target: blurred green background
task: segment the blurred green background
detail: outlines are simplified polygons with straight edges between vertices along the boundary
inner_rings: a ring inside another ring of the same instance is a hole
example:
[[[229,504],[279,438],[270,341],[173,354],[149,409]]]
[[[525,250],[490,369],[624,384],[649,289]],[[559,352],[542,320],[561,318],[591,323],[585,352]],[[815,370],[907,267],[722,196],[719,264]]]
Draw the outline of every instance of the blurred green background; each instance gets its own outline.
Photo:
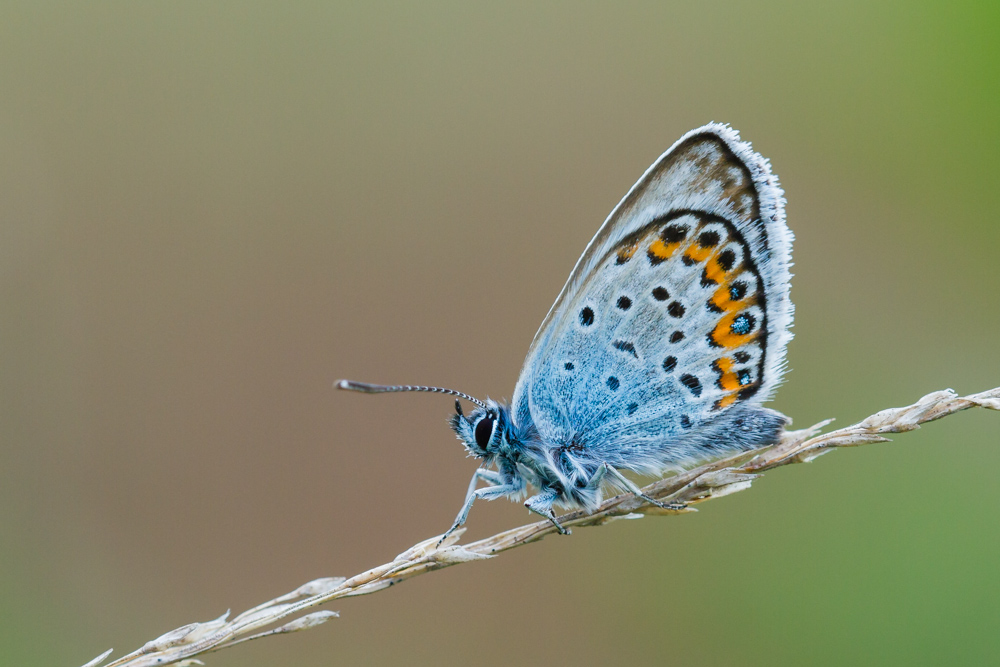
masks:
[[[181,624],[247,608],[318,576],[355,574],[450,526],[473,468],[445,425],[453,401],[435,396],[366,397],[333,391],[335,378],[450,385],[479,396],[509,397],[531,338],[581,251],[613,205],[653,160],[685,131],[711,120],[730,122],[772,162],[788,195],[788,220],[796,235],[793,298],[798,308],[788,378],[773,404],[803,426],[833,416],[842,425],[947,386],[966,394],[999,385],[1000,3],[875,3],[464,4],[2,3],[0,20],[0,663],[77,666],[112,645],[118,656]],[[879,446],[844,451],[766,475],[750,491],[707,504],[698,515],[617,523],[414,580],[397,589],[332,605],[344,615],[323,628],[210,655],[210,665],[444,664],[927,665],[1000,663],[1000,415],[971,410]],[[527,522],[523,506],[502,501],[474,508],[468,538]]]

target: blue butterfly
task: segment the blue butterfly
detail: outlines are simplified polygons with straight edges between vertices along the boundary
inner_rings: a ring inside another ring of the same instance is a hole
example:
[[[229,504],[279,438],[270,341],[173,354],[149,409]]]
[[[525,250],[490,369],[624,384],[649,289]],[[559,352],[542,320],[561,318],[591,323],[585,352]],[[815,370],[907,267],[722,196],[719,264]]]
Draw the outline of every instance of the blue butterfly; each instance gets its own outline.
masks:
[[[728,126],[713,123],[687,133],[652,165],[613,210],[582,255],[532,341],[510,404],[479,400],[458,391],[435,387],[373,385],[342,380],[338,388],[365,392],[428,391],[455,395],[478,406],[466,417],[458,400],[451,425],[468,452],[484,461],[473,476],[462,508],[447,535],[463,524],[475,499],[524,498],[530,485],[537,491],[524,502],[528,509],[550,520],[563,533],[552,507],[595,509],[606,486],[631,492],[656,505],[673,508],[648,497],[620,471],[654,475],[685,469],[708,459],[774,444],[788,419],[760,405],[770,398],[782,378],[794,309],[789,296],[792,234],[785,224],[783,192],[768,162]]]

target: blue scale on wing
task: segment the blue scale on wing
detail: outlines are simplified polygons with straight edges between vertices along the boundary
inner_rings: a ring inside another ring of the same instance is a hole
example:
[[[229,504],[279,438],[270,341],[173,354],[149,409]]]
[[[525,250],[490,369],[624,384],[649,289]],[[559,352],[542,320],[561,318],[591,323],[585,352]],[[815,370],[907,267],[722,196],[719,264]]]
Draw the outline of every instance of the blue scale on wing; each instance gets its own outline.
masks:
[[[728,273],[758,287],[754,275],[731,262],[720,268],[717,255],[735,244],[730,229],[719,219],[690,212],[650,226],[645,233],[611,252],[573,303],[581,312],[577,325],[566,330],[552,348],[552,368],[541,374],[539,388],[552,404],[546,409],[560,417],[550,428],[613,464],[635,466],[650,455],[649,470],[658,468],[656,452],[689,429],[710,419],[726,395],[716,363],[722,353],[708,341],[721,315],[708,307],[710,299],[728,280]],[[673,248],[669,257],[647,256],[645,251],[657,244],[662,248],[666,228],[673,228]],[[573,357],[572,370],[567,371],[561,357]],[[670,371],[663,366],[668,356],[675,360]],[[746,253],[729,251],[741,261]],[[678,228],[686,231],[679,240]],[[676,343],[677,331],[684,335]]]
[[[639,359],[607,358],[611,367],[606,373],[617,373],[622,381],[617,400],[609,404],[589,403],[590,414],[577,414],[577,418],[587,418],[584,442],[610,462],[622,465],[640,460],[703,420],[711,408],[711,404],[694,395],[679,379],[698,363],[703,342],[717,318],[698,309],[697,304],[707,299],[700,277],[701,268],[698,262],[690,263],[683,261],[702,227],[699,216],[683,215],[666,224],[654,227],[640,242],[640,247],[648,247],[661,238],[664,228],[672,224],[689,231],[679,242],[672,236],[676,247],[668,258],[653,262],[642,256],[628,262],[627,286],[639,297],[632,316],[622,319],[610,334],[611,341],[626,341],[635,346]],[[624,269],[610,257],[600,273]],[[663,367],[668,356],[675,359],[675,367],[669,371]],[[671,337],[678,330],[685,335],[679,342],[671,342]],[[681,417],[687,416],[686,426]]]
[[[580,444],[594,442],[601,425],[626,418],[631,422],[638,422],[653,416],[644,408],[673,389],[668,379],[655,372],[657,351],[670,324],[664,305],[653,296],[655,286],[676,293],[684,287],[670,282],[671,272],[666,262],[654,267],[643,257],[636,255],[632,261],[620,262],[614,253],[594,274],[572,306],[580,310],[589,306],[595,313],[595,321],[586,327],[582,323],[562,330],[560,339],[552,346],[551,358],[558,358],[563,350],[579,359],[571,376],[546,369],[542,374],[545,392],[554,392],[567,399],[564,412],[568,420],[575,425]]]

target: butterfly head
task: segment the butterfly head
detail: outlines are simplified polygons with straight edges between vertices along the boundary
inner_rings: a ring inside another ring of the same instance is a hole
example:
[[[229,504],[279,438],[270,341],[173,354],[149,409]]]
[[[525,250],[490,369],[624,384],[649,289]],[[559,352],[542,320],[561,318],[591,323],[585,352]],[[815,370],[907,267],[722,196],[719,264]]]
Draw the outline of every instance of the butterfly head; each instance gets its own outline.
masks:
[[[489,461],[493,459],[511,443],[511,426],[507,407],[489,399],[485,402],[485,407],[478,407],[466,416],[463,412],[460,402],[456,398],[456,414],[451,417],[450,424],[460,440],[471,455]]]

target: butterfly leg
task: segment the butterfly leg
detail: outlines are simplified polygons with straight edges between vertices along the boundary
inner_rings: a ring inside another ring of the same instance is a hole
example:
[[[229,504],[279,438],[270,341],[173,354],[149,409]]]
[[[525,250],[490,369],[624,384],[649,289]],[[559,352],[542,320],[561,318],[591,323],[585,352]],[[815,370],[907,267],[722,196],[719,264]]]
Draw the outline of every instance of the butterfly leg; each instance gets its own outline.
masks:
[[[637,485],[626,477],[619,471],[608,463],[604,463],[601,467],[605,472],[608,475],[628,491],[634,495],[651,504],[664,509],[677,510],[684,509],[687,505],[683,503],[664,503],[645,495]]]
[[[584,488],[584,490],[592,492],[600,489],[608,472],[609,464],[602,464],[597,469]],[[598,501],[600,498],[598,495]]]
[[[552,506],[555,500],[560,496],[559,492],[550,489],[528,499],[524,504],[530,511],[540,515],[549,520],[556,528],[560,534],[567,535],[571,532],[562,526],[556,518]]]
[[[479,467],[474,474],[470,482],[465,501],[452,526],[440,539],[436,546],[440,545],[448,536],[465,523],[470,510],[477,496],[489,500],[506,495],[517,494],[522,488],[516,484],[505,484],[502,475],[498,472]],[[476,487],[480,479],[492,485],[478,489]]]

